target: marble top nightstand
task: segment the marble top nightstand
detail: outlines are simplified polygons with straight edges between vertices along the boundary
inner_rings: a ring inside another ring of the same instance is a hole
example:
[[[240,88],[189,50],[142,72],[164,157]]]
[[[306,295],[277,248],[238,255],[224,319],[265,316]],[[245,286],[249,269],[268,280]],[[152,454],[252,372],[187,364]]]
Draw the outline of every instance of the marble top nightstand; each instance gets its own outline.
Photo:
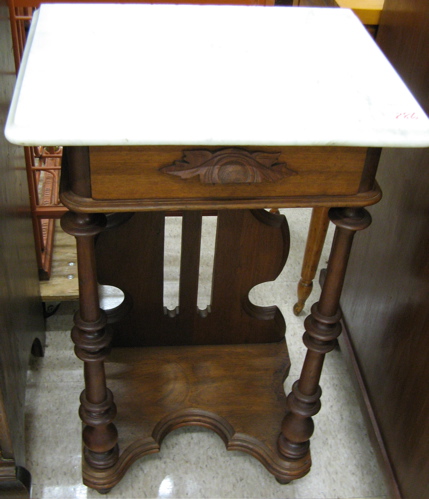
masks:
[[[375,45],[351,11],[344,9],[328,9],[284,8],[151,5],[42,5],[34,18],[6,130],[8,140],[24,145],[190,145],[314,145],[422,147],[429,145],[429,123],[421,109],[381,52]],[[55,77],[47,81],[39,76],[47,60],[63,61],[55,66]],[[55,102],[49,114],[39,112],[41,104]],[[67,22],[56,23],[61,15]]]
[[[338,305],[354,234],[367,227],[372,219],[364,208],[382,197],[375,178],[381,147],[429,147],[429,119],[352,12],[344,9],[322,9],[155,5],[43,4],[34,17],[5,132],[10,141],[23,145],[63,145],[62,200],[71,211],[62,219],[63,229],[76,236],[81,303],[72,332],[76,355],[84,362],[85,382],[80,411],[83,422],[83,481],[103,493],[113,487],[137,458],[158,451],[165,435],[183,425],[202,425],[217,432],[230,450],[242,450],[255,456],[282,484],[304,476],[311,467],[309,440],[313,431],[312,417],[321,409],[319,381],[325,354],[332,350],[341,329]],[[263,208],[304,206],[329,210],[336,232],[323,290],[305,323],[304,342],[308,349],[301,375],[286,400],[282,386],[289,368],[284,319],[277,306],[260,307],[249,301],[249,291],[257,284],[276,279],[286,262],[290,241],[286,218]],[[164,220],[170,211],[183,216],[179,300],[176,310],[166,310],[163,303]],[[202,217],[218,216],[211,305],[206,311],[197,308]],[[100,310],[97,283],[116,286],[124,292],[124,302],[113,310]],[[40,68],[50,60],[56,61],[54,78],[40,79]],[[45,103],[51,113],[39,115]]]

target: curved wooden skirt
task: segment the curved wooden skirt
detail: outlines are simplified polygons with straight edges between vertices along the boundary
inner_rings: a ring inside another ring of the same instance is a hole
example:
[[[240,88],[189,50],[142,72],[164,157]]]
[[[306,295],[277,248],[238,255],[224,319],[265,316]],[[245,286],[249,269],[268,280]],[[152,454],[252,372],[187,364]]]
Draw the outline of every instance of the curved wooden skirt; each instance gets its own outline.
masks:
[[[247,452],[256,458],[282,483],[304,476],[309,471],[311,463],[309,453],[304,459],[289,461],[281,457],[277,450],[277,440],[280,433],[281,423],[286,412],[286,399],[283,386],[290,364],[285,340],[272,344],[191,346],[114,349],[106,363],[107,384],[114,394],[118,412],[115,422],[119,433],[120,459],[114,467],[104,470],[96,470],[83,461],[83,476],[85,485],[100,490],[110,489],[120,481],[131,464],[148,454],[159,452],[164,437],[171,431],[183,426],[201,426],[213,430],[224,440],[227,449]]]

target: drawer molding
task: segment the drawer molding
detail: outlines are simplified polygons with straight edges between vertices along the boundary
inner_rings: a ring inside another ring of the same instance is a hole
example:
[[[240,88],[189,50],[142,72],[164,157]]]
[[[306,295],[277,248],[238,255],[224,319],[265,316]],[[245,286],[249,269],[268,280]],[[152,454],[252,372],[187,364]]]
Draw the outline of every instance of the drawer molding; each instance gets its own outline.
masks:
[[[281,152],[266,152],[262,151],[250,152],[243,149],[233,148],[227,148],[216,151],[204,150],[191,150],[183,151],[183,156],[181,160],[177,160],[171,165],[162,167],[158,170],[164,173],[177,176],[184,180],[197,176],[202,184],[226,184],[253,183],[276,182],[297,173],[287,167],[286,163],[278,161]]]

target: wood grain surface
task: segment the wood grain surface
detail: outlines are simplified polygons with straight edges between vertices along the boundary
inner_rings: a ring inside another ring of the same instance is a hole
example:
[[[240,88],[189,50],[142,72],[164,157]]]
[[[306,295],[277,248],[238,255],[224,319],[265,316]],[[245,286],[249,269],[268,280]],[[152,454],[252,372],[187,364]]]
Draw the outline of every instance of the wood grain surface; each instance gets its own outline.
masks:
[[[358,237],[352,255],[342,305],[355,355],[354,364],[360,367],[359,375],[367,391],[364,395],[371,404],[372,424],[377,424],[374,433],[378,438],[380,459],[390,486],[390,497],[417,499],[429,496],[429,413],[428,400],[429,364],[427,360],[429,353],[429,240],[428,236],[429,218],[429,152],[425,150],[385,150],[381,157],[378,178],[384,193],[383,201],[371,210],[374,226]],[[378,43],[423,107],[429,114],[429,3],[417,0],[386,0],[378,35]]]
[[[289,173],[286,178],[267,184],[225,184],[217,185],[207,184],[201,185],[197,177],[185,180],[164,173],[160,169],[182,159],[184,151],[196,149],[191,147],[114,147],[110,147],[90,147],[90,153],[92,198],[102,200],[117,199],[173,199],[180,200],[206,197],[224,199],[230,198],[311,195],[352,195],[358,192],[367,149],[355,147],[307,147],[268,148],[246,147],[245,151],[258,152],[280,153],[276,162],[286,164]],[[214,152],[220,148],[204,148]]]
[[[277,439],[286,406],[283,383],[289,368],[289,362],[285,340],[279,343],[268,345],[243,345],[235,346],[167,347],[140,349],[114,349],[106,365],[107,383],[114,393],[118,414],[115,420],[120,436],[119,445],[122,450],[117,465],[111,470],[97,471],[84,464],[84,484],[102,489],[108,489],[118,482],[132,463],[145,455],[159,451],[162,441],[167,434],[177,428],[189,425],[206,427],[216,432],[224,441],[228,450],[238,450],[246,452],[257,458],[272,473],[280,479],[290,479],[306,473],[310,465],[309,454],[304,460],[284,461],[277,451]]]

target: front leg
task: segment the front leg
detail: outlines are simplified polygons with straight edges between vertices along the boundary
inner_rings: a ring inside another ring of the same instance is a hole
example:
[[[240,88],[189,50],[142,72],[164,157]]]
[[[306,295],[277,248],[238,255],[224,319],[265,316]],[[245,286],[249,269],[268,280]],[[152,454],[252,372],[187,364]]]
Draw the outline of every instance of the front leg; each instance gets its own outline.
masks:
[[[336,226],[336,230],[330,255],[326,277],[319,302],[312,306],[311,313],[305,320],[305,331],[303,340],[308,350],[299,380],[294,383],[292,390],[287,399],[288,411],[283,421],[278,443],[279,452],[288,459],[301,459],[309,454],[309,440],[314,430],[313,416],[319,412],[321,405],[320,399],[321,389],[319,385],[325,354],[334,349],[336,339],[341,332],[339,302],[353,239],[356,231],[363,230],[371,224],[371,217],[365,209],[359,208],[347,208],[339,209],[335,208],[329,211],[329,217]]]
[[[109,353],[112,334],[107,326],[107,316],[99,307],[98,286],[96,272],[94,246],[94,237],[104,229],[107,218],[103,215],[78,214],[70,212],[62,217],[62,226],[64,230],[76,237],[77,246],[80,308],[74,319],[75,325],[72,331],[72,338],[75,344],[75,353],[84,363],[85,388],[80,397],[81,404],[79,412],[81,418],[85,425],[83,430],[84,458],[88,465],[97,469],[105,469],[114,466],[118,459],[119,452],[117,442],[118,437],[117,430],[113,422],[116,412],[112,394],[106,387],[104,361]]]

